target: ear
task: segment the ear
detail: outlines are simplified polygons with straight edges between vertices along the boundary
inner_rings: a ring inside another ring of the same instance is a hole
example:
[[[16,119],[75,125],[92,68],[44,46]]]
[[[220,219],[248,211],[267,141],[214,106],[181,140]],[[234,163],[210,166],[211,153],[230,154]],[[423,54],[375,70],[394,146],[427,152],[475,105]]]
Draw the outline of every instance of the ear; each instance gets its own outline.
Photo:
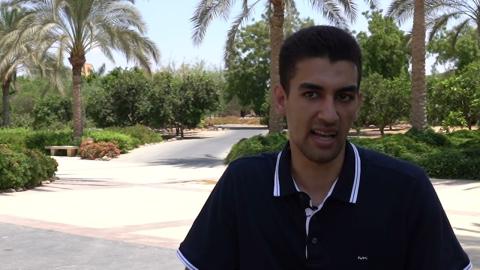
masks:
[[[274,89],[273,96],[274,94],[275,106],[276,110],[279,114],[284,115],[285,115],[286,111],[286,107],[287,95],[284,89],[281,85],[277,85]]]

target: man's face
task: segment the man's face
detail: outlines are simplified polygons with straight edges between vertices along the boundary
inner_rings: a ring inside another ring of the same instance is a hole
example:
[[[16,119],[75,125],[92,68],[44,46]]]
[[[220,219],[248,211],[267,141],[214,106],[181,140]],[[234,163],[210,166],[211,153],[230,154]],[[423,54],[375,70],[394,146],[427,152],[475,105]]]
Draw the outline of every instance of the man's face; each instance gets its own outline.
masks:
[[[275,93],[278,111],[286,116],[288,125],[290,145],[293,153],[298,153],[311,161],[321,164],[331,162],[343,152],[348,132],[356,118],[361,102],[361,98],[357,86],[358,70],[353,62],[345,61],[330,62],[328,58],[318,57],[305,59],[297,63],[294,76],[289,83],[289,92],[288,97],[281,85],[275,89]]]

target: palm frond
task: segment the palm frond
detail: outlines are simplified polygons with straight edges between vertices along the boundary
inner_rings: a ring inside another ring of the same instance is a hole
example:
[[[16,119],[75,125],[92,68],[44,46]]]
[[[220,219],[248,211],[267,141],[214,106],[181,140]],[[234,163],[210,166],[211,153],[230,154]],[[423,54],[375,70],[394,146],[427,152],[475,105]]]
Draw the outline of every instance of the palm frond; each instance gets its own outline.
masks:
[[[200,44],[204,37],[209,24],[214,18],[218,17],[222,17],[226,20],[228,18],[231,6],[234,4],[235,0],[201,0],[194,12],[194,14],[190,20],[194,24],[192,38],[195,44]]]
[[[457,42],[458,38],[458,37],[462,31],[466,26],[468,26],[470,20],[468,19],[466,19],[453,28],[454,36],[453,34],[452,41],[452,46],[455,46]]]
[[[442,27],[446,26],[449,20],[452,19],[458,15],[457,13],[449,13],[447,14],[443,14],[432,21],[427,22],[427,27],[430,28],[431,28],[429,35],[428,40],[431,41],[435,35]]]
[[[248,20],[252,10],[259,1],[259,0],[255,1],[252,5],[249,6],[247,0],[244,0],[243,3],[242,7],[242,11],[240,13],[236,18],[232,24],[227,34],[227,39],[224,52],[224,59],[225,63],[227,63],[230,56],[230,55],[234,49],[235,38],[239,28],[244,22]]]
[[[323,16],[327,18],[329,21],[337,26],[345,28],[346,26],[346,22],[344,18],[341,13],[342,11],[338,4],[335,1],[331,0],[327,0],[323,1],[319,0],[310,0],[310,2],[313,8],[322,13]]]

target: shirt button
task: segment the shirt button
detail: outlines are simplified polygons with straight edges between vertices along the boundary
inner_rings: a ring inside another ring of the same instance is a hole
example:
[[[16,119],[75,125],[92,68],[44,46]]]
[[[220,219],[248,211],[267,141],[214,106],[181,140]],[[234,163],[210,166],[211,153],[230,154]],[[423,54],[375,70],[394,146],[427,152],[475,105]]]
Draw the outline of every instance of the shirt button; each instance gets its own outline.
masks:
[[[313,237],[311,240],[311,242],[314,246],[315,245],[318,243],[318,238],[317,237]]]

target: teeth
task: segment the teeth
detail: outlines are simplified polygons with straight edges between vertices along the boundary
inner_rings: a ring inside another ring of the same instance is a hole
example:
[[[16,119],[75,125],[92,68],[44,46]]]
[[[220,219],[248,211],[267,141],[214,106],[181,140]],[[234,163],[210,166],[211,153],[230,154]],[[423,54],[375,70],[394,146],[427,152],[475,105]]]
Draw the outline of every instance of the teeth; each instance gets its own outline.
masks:
[[[313,130],[313,134],[314,133],[317,135],[324,137],[334,137],[336,134],[336,132],[326,132]]]

